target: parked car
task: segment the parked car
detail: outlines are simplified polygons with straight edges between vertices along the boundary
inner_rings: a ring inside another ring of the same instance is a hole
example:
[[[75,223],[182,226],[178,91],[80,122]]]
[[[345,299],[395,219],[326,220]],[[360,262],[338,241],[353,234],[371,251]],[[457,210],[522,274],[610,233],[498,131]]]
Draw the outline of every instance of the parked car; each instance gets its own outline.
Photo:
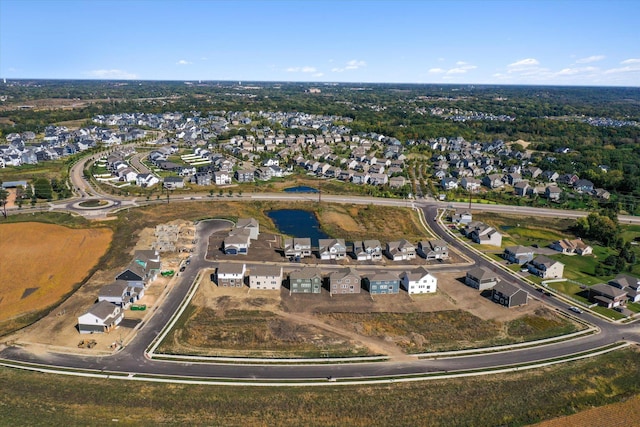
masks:
[[[579,308],[574,306],[570,306],[572,307],[569,307],[569,310],[574,312],[578,314],[584,313],[582,312],[584,311]]]

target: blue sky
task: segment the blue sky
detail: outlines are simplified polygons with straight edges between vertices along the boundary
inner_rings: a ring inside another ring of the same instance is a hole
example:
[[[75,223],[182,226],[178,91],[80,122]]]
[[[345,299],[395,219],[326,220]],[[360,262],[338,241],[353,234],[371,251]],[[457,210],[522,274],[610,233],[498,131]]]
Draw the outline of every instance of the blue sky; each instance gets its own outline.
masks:
[[[0,0],[0,77],[21,78],[288,81],[446,83],[592,85],[640,86],[640,1],[551,1],[464,1],[266,1],[151,0],[143,1],[107,0],[81,1],[39,0]]]

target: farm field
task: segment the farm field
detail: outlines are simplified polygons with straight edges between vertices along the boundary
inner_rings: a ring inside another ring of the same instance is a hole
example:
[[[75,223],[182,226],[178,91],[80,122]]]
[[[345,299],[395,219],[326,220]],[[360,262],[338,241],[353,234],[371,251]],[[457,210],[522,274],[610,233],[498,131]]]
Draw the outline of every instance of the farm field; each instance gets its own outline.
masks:
[[[76,284],[82,281],[105,253],[111,241],[112,231],[107,228],[75,229],[49,224],[24,222],[0,225],[0,251],[3,259],[0,271],[0,322],[19,316],[46,308],[56,303],[72,290]]]

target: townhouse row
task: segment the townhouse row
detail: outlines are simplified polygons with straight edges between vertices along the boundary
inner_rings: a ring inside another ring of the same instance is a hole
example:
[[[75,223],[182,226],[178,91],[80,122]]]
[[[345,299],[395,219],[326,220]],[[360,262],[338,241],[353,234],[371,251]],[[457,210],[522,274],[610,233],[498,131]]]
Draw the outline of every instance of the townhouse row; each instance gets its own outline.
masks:
[[[221,287],[243,287],[248,286],[252,289],[263,290],[280,290],[283,285],[289,289],[290,294],[301,293],[320,294],[323,287],[327,289],[331,295],[360,293],[363,288],[371,294],[398,294],[402,288],[410,294],[433,293],[437,291],[437,278],[430,273],[425,267],[419,267],[398,273],[390,271],[384,271],[362,274],[354,268],[344,268],[324,274],[320,267],[308,266],[292,271],[286,276],[283,272],[283,267],[275,265],[249,265],[242,263],[222,263],[210,279]]]

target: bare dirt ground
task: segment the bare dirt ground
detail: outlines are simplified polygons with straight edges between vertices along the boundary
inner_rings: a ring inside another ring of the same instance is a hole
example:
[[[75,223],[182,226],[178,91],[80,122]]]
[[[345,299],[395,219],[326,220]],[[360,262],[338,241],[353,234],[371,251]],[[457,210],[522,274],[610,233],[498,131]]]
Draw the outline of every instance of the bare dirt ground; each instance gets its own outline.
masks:
[[[105,252],[111,239],[112,231],[106,228],[74,229],[56,225],[39,223],[17,223],[0,225],[0,254],[2,254],[2,267],[0,271],[0,320],[4,320],[48,307],[57,302],[88,274],[91,268],[97,264],[100,258]]]
[[[192,303],[196,306],[209,308],[221,313],[230,310],[240,310],[263,311],[299,325],[312,326],[327,333],[327,339],[334,339],[335,335],[341,336],[360,346],[367,347],[370,354],[385,354],[396,360],[406,360],[410,358],[393,340],[362,334],[350,324],[321,315],[331,313],[393,313],[434,312],[456,310],[465,310],[482,319],[504,322],[526,315],[533,315],[542,304],[534,300],[525,306],[509,309],[496,304],[481,296],[478,291],[463,284],[459,279],[463,277],[463,273],[438,274],[438,292],[434,294],[410,295],[403,291],[395,295],[381,295],[373,296],[364,290],[359,294],[331,296],[324,288],[321,294],[290,294],[284,286],[280,291],[261,291],[251,290],[247,287],[239,288],[220,288],[208,279],[214,270],[203,273],[204,278]],[[213,354],[221,354],[213,349]]]
[[[590,426],[623,427],[635,426],[640,425],[640,396],[636,395],[625,401],[586,410],[576,414],[557,418],[536,424],[535,427],[577,427]]]
[[[27,346],[34,350],[50,348],[60,351],[77,352],[89,354],[95,354],[111,351],[116,343],[125,342],[133,336],[135,326],[154,310],[161,301],[162,295],[176,281],[175,277],[164,277],[160,276],[146,288],[145,294],[138,303],[148,306],[145,311],[138,311],[126,310],[124,322],[111,332],[103,334],[79,334],[77,327],[77,318],[84,313],[92,304],[96,302],[99,291],[105,285],[112,282],[122,269],[104,271],[98,271],[79,289],[53,312],[34,324],[8,337],[8,341]],[[178,271],[180,263],[189,255],[189,251],[161,253],[162,270],[171,270]],[[154,238],[154,229],[146,229],[141,231],[141,237],[133,251],[150,249]],[[179,221],[184,236],[193,235],[193,223]],[[96,340],[97,344],[93,349],[78,349],[77,345],[82,340]]]

